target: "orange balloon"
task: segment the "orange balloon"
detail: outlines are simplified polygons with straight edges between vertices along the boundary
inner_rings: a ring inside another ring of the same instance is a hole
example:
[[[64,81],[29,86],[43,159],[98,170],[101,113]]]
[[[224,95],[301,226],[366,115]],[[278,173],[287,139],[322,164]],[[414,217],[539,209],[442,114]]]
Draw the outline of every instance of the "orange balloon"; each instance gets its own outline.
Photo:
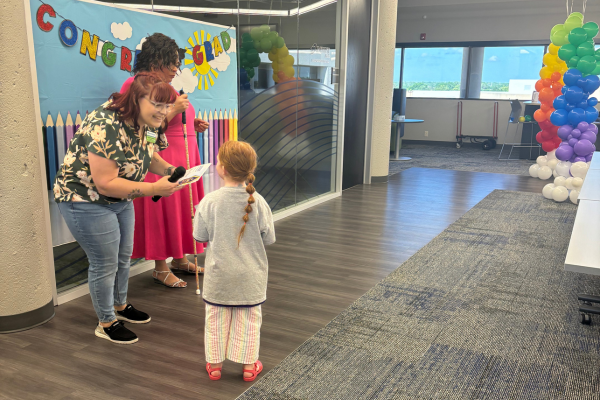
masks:
[[[549,111],[553,108],[551,103],[547,102],[543,102],[545,103],[542,103],[540,109],[545,113],[547,113]]]
[[[562,76],[560,72],[554,72],[551,77],[551,81],[554,82],[556,82],[560,80]]]
[[[552,80],[550,79],[543,79],[542,82],[543,87],[545,87],[550,88],[552,85]]]
[[[533,116],[536,122],[542,122],[546,120],[547,118],[546,113],[544,112],[540,109],[539,109],[535,111]]]
[[[555,96],[553,95],[555,94],[553,90],[549,88],[543,88],[539,93],[539,98],[540,102],[551,102],[553,101]]]
[[[541,79],[540,79],[536,82],[535,87],[536,91],[539,92],[544,88],[543,84],[543,80]]]

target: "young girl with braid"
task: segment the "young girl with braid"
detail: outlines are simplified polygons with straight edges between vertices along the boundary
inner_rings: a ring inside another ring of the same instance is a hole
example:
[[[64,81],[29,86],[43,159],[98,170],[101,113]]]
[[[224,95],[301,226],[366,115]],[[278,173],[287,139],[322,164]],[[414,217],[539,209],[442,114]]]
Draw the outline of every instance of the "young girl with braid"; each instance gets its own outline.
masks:
[[[257,165],[257,154],[247,142],[228,141],[219,149],[216,170],[225,183],[224,187],[205,196],[198,206],[194,222],[194,236],[197,242],[209,242],[206,256],[203,289],[203,298],[206,304],[205,339],[206,369],[211,380],[221,379],[222,362],[227,359],[243,365],[243,380],[252,382],[264,367],[258,359],[262,318],[261,305],[266,299],[268,264],[265,247],[275,242],[275,235],[272,213],[265,199],[256,192],[253,186],[255,169]]]

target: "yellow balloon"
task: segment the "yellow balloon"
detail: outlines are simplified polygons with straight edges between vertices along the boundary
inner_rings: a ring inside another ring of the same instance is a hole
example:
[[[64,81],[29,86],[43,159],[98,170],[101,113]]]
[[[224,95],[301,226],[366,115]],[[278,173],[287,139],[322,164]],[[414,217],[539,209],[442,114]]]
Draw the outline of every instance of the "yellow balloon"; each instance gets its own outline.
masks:
[[[291,77],[290,78],[295,76],[295,69],[293,67],[289,66],[284,69],[284,73],[287,77]]]
[[[543,60],[543,64],[547,66],[551,66],[551,67],[557,64],[557,56],[550,53],[548,53],[544,55]]]
[[[277,74],[275,72],[272,76],[273,80],[276,82],[278,82],[279,78]]]
[[[279,63],[278,62],[274,62],[273,61],[272,66],[274,72],[278,72],[280,70],[279,65]]]
[[[559,51],[560,47],[555,45],[551,43],[548,48],[549,54],[556,55],[558,54],[558,49]]]
[[[543,67],[540,71],[540,77],[543,79],[550,79],[552,74],[554,71],[553,69],[547,66],[545,67]]]
[[[561,69],[558,71],[562,74],[560,75],[564,75],[568,70],[568,67],[565,62],[564,65],[561,65]],[[560,82],[564,84],[562,81],[562,77]]]
[[[269,60],[272,62],[276,60],[276,55],[274,55],[270,52],[269,51],[268,56]]]
[[[289,55],[289,51],[287,47],[285,46],[280,48],[277,51],[278,58],[282,59],[283,58],[287,57]]]

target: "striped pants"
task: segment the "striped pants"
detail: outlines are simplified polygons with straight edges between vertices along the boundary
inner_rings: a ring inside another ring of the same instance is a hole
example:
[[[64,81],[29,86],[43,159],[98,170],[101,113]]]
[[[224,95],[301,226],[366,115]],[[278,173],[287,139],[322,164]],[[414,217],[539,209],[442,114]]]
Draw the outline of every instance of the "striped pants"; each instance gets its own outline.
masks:
[[[213,364],[221,363],[226,359],[243,364],[252,364],[258,360],[260,341],[260,329],[262,322],[261,306],[247,307],[234,307],[216,306],[206,303],[205,338],[205,353],[207,362]]]

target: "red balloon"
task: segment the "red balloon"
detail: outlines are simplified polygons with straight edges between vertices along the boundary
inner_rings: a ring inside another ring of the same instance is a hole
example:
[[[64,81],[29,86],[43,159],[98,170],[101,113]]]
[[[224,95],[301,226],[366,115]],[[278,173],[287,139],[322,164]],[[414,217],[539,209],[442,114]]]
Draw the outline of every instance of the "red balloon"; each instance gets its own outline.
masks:
[[[556,71],[551,75],[551,81],[556,82],[558,82],[561,78],[562,76],[560,72]]]
[[[535,87],[536,91],[539,92],[544,88],[543,84],[543,80],[541,79],[536,82]]]
[[[547,130],[551,129],[554,125],[547,119],[539,123],[539,125],[542,130]]]
[[[542,130],[541,132],[540,130],[542,142],[550,141],[553,140],[554,136],[551,132],[544,130]]]
[[[564,85],[559,82],[554,82],[552,85],[552,89],[555,91],[561,91]],[[562,95],[562,92],[561,93]]]
[[[553,125],[552,127],[547,130],[552,133],[552,134],[556,136],[558,133],[558,131],[559,127]]]
[[[558,148],[558,145],[555,145],[554,141],[547,141],[542,143],[542,149],[546,152],[550,152]]]
[[[542,138],[542,132],[544,131],[541,131],[536,134],[536,141],[541,144],[545,141]]]
[[[553,140],[554,142],[555,149],[557,149],[560,145],[562,143],[562,139],[560,137],[556,136],[555,136]],[[558,130],[558,127],[557,128]]]
[[[539,109],[535,111],[533,116],[534,118],[538,123],[547,120],[547,117],[545,112],[540,109]]]
[[[539,93],[539,98],[540,102],[552,102],[554,99],[554,92],[551,88],[544,87]]]

